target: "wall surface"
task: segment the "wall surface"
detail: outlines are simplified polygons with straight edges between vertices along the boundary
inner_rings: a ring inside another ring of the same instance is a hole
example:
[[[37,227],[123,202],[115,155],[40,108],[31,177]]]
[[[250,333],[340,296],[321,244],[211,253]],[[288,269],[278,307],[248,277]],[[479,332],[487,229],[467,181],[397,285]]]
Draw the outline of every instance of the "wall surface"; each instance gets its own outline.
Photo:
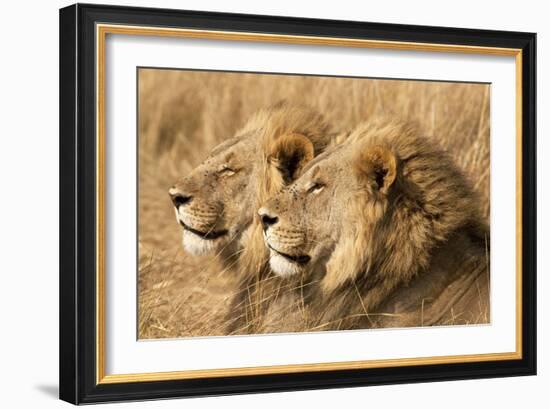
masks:
[[[1,25],[2,58],[0,81],[0,100],[2,105],[0,163],[2,187],[0,222],[2,256],[0,308],[1,316],[0,363],[1,407],[61,407],[67,404],[57,401],[58,356],[58,9],[70,3],[53,1],[9,2],[3,5]],[[550,144],[544,136],[550,131],[546,114],[550,108],[547,94],[541,92],[548,83],[550,48],[547,42],[550,36],[545,3],[525,0],[521,2],[464,0],[459,2],[418,1],[362,2],[343,0],[336,2],[315,2],[280,0],[274,2],[206,0],[106,1],[102,3],[263,14],[492,29],[538,32],[538,151],[539,209],[549,208],[549,184],[544,182],[550,171]],[[314,405],[318,407],[335,407],[343,405],[434,408],[495,407],[519,407],[529,402],[533,407],[545,407],[550,399],[550,358],[545,346],[548,342],[550,298],[542,296],[550,287],[550,282],[544,274],[550,263],[548,256],[550,217],[539,210],[538,232],[538,268],[539,376],[533,377],[466,381],[246,396],[125,404],[126,407],[180,407],[184,404],[191,408],[238,407],[244,408]]]

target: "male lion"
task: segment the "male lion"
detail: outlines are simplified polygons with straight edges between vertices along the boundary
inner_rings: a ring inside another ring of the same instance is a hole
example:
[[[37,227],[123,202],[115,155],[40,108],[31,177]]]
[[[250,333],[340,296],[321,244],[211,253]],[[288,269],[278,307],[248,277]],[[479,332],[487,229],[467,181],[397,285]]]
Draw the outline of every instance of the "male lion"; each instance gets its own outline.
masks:
[[[310,284],[303,300],[309,313],[304,314],[309,329],[341,329],[483,323],[489,322],[489,234],[478,209],[478,201],[466,179],[446,154],[431,141],[418,136],[418,131],[411,125],[380,119],[361,124],[349,137],[347,141],[325,152],[308,163],[301,177],[266,203],[259,211],[266,244],[270,251],[270,267],[280,277],[301,277],[301,282]]]
[[[169,191],[175,210],[177,222],[182,226],[184,250],[194,255],[213,254],[219,256],[227,269],[236,270],[240,261],[248,266],[252,265],[264,248],[260,224],[253,222],[256,211],[262,203],[298,176],[306,163],[325,149],[334,135],[331,128],[321,115],[308,108],[293,106],[283,102],[255,114],[236,135],[214,148],[204,162],[198,166],[187,176],[174,185]],[[247,274],[240,287],[240,294],[251,285]],[[234,299],[232,310],[246,308],[237,298]]]

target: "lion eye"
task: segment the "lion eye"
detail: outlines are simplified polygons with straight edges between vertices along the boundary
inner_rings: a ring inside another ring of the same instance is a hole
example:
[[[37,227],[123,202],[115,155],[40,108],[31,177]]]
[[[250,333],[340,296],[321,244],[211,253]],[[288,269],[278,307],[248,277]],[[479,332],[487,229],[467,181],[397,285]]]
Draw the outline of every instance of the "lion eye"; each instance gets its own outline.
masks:
[[[317,183],[313,183],[308,189],[307,192],[310,193],[316,194],[320,192],[324,189],[325,186],[326,185],[320,182],[315,182]]]
[[[236,172],[237,171],[233,169],[226,165],[222,165],[218,171],[219,174],[225,176],[231,176],[235,174]]]

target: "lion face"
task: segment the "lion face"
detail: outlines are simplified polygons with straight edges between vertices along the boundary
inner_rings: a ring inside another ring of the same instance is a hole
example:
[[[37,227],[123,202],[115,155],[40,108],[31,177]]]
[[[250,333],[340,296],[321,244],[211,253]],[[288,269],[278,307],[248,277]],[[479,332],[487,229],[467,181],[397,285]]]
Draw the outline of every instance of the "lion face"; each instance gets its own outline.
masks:
[[[183,246],[186,251],[195,255],[211,253],[230,255],[235,253],[235,245],[239,245],[244,232],[252,224],[258,204],[270,197],[283,186],[292,182],[301,172],[306,163],[327,145],[328,127],[319,115],[310,111],[281,105],[275,108],[259,113],[234,137],[214,148],[209,157],[186,177],[173,186],[169,191],[175,210],[177,220],[183,230]]]
[[[183,245],[185,250],[191,254],[198,255],[214,252],[219,252],[230,246],[249,223],[249,215],[241,210],[253,206],[254,185],[249,183],[255,171],[252,161],[246,159],[257,155],[256,145],[248,143],[248,138],[244,137],[230,140],[217,147],[206,160],[170,189],[170,195],[173,202],[177,220],[183,230]]]
[[[366,178],[352,165],[356,156],[356,147],[352,144],[344,144],[322,154],[310,164],[299,179],[266,203],[258,212],[264,229],[265,242],[270,251],[270,266],[275,273],[283,277],[314,271],[322,270],[338,246],[344,242],[342,236],[355,237],[359,233],[357,227],[357,218],[361,216],[354,205],[360,196],[365,206],[378,200],[382,190],[387,189],[392,182],[395,174],[395,168],[383,171],[384,164],[380,163],[380,170],[368,169],[371,174]],[[379,155],[379,148],[375,148],[370,154]],[[376,182],[377,177],[385,180]]]

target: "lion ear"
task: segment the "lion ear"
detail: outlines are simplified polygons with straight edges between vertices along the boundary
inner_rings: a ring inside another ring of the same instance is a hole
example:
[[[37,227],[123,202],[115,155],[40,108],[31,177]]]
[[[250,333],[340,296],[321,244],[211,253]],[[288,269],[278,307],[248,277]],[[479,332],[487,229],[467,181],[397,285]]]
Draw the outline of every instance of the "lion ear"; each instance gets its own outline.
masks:
[[[282,136],[275,141],[271,147],[268,157],[268,162],[279,171],[285,183],[289,184],[297,178],[301,170],[307,163],[313,159],[314,155],[314,148],[312,142],[304,135],[297,133],[290,133]]]
[[[361,153],[355,164],[356,172],[360,178],[365,178],[372,187],[386,195],[395,181],[397,173],[397,161],[395,156],[388,148],[381,146],[370,146]]]

